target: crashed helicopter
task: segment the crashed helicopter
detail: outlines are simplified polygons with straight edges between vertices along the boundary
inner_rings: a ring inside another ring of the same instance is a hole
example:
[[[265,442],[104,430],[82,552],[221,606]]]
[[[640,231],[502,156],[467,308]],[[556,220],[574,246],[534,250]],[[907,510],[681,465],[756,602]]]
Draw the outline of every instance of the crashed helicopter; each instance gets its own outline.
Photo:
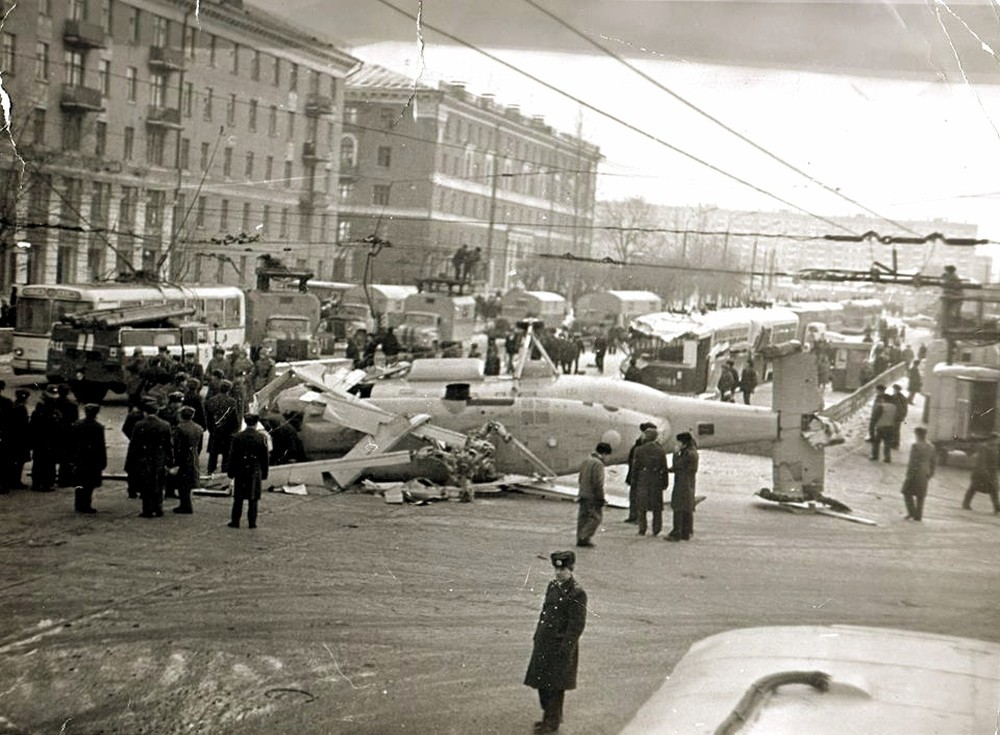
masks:
[[[707,448],[776,439],[778,431],[777,415],[769,409],[669,395],[640,384],[593,376],[560,374],[537,338],[532,323],[520,323],[524,333],[511,376],[484,376],[482,360],[465,358],[423,359],[399,366],[374,380],[362,371],[315,363],[294,363],[256,394],[250,408],[265,418],[293,417],[304,461],[271,467],[270,480],[275,485],[313,484],[342,489],[362,479],[392,481],[423,477],[442,481],[448,478],[442,464],[420,459],[416,450],[428,444],[461,449],[474,437],[486,436],[495,447],[494,465],[498,474],[553,477],[576,472],[598,442],[608,442],[613,451],[608,464],[625,463],[641,422],[655,423],[669,450],[675,432],[689,431]]]

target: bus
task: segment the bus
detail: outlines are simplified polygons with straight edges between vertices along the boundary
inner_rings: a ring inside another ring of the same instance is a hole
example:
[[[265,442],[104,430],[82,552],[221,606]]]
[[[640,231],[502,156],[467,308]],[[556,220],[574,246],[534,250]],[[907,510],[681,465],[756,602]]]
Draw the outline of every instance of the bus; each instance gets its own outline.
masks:
[[[870,333],[874,336],[878,331],[884,308],[883,301],[876,299],[853,299],[843,302],[843,323],[840,330],[845,334],[859,334]]]
[[[19,288],[12,348],[12,368],[16,374],[45,373],[53,325],[68,316],[98,309],[158,304],[191,305],[195,310],[191,320],[207,325],[212,342],[225,346],[242,345],[246,340],[246,309],[244,292],[235,286],[181,286],[161,284],[123,283],[109,282],[98,284],[27,285]]]
[[[567,302],[563,296],[554,292],[538,291],[512,290],[503,295],[501,299],[501,316],[510,323],[526,319],[540,319],[548,328],[554,328],[559,326],[565,321],[567,313]]]

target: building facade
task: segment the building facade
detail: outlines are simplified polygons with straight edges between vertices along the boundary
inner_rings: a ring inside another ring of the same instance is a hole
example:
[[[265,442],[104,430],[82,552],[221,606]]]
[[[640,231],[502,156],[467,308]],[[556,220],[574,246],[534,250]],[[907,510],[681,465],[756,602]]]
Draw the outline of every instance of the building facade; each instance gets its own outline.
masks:
[[[337,216],[338,150],[345,77],[357,60],[308,32],[238,0],[37,0],[18,3],[6,17],[0,36],[0,73],[12,103],[10,139],[3,141],[0,237],[0,284],[84,282],[142,270],[179,282],[253,284],[256,257],[265,252],[325,277],[332,273]]]
[[[471,252],[479,249],[480,262],[471,276],[491,289],[507,289],[523,281],[523,271],[530,269],[532,256],[547,253],[590,255],[594,218],[596,171],[601,157],[598,147],[575,136],[555,131],[540,117],[526,117],[516,106],[499,106],[490,95],[473,96],[460,84],[425,85],[376,65],[365,65],[352,72],[347,80],[340,158],[338,243],[347,254],[336,277],[358,277],[371,250],[364,238],[376,237],[391,243],[369,262],[371,281],[413,283],[417,278],[453,275],[451,257],[464,243]]]

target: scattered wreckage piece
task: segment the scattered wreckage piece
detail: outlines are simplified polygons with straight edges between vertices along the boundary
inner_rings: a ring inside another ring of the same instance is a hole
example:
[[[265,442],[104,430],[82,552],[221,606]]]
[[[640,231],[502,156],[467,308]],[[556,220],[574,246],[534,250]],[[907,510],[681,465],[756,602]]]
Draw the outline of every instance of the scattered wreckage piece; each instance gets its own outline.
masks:
[[[823,515],[869,526],[879,526],[876,521],[860,516],[854,515],[850,508],[843,503],[821,495],[810,498],[779,493],[775,493],[766,488],[762,488],[754,495],[777,505],[768,505],[763,507],[777,507],[792,513]]]

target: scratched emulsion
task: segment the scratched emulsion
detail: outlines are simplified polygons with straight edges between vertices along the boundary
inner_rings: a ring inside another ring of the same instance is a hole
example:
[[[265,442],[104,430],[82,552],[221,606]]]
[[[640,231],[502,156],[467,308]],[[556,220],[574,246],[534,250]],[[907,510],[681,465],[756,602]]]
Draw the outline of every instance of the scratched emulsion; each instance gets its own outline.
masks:
[[[3,130],[7,135],[10,141],[14,155],[20,164],[19,178],[23,177],[25,162],[21,157],[14,138],[12,111],[12,101],[3,83],[3,76],[0,72],[0,107],[3,113]],[[0,31],[2,33],[8,17],[19,4],[15,1],[0,20]]]

